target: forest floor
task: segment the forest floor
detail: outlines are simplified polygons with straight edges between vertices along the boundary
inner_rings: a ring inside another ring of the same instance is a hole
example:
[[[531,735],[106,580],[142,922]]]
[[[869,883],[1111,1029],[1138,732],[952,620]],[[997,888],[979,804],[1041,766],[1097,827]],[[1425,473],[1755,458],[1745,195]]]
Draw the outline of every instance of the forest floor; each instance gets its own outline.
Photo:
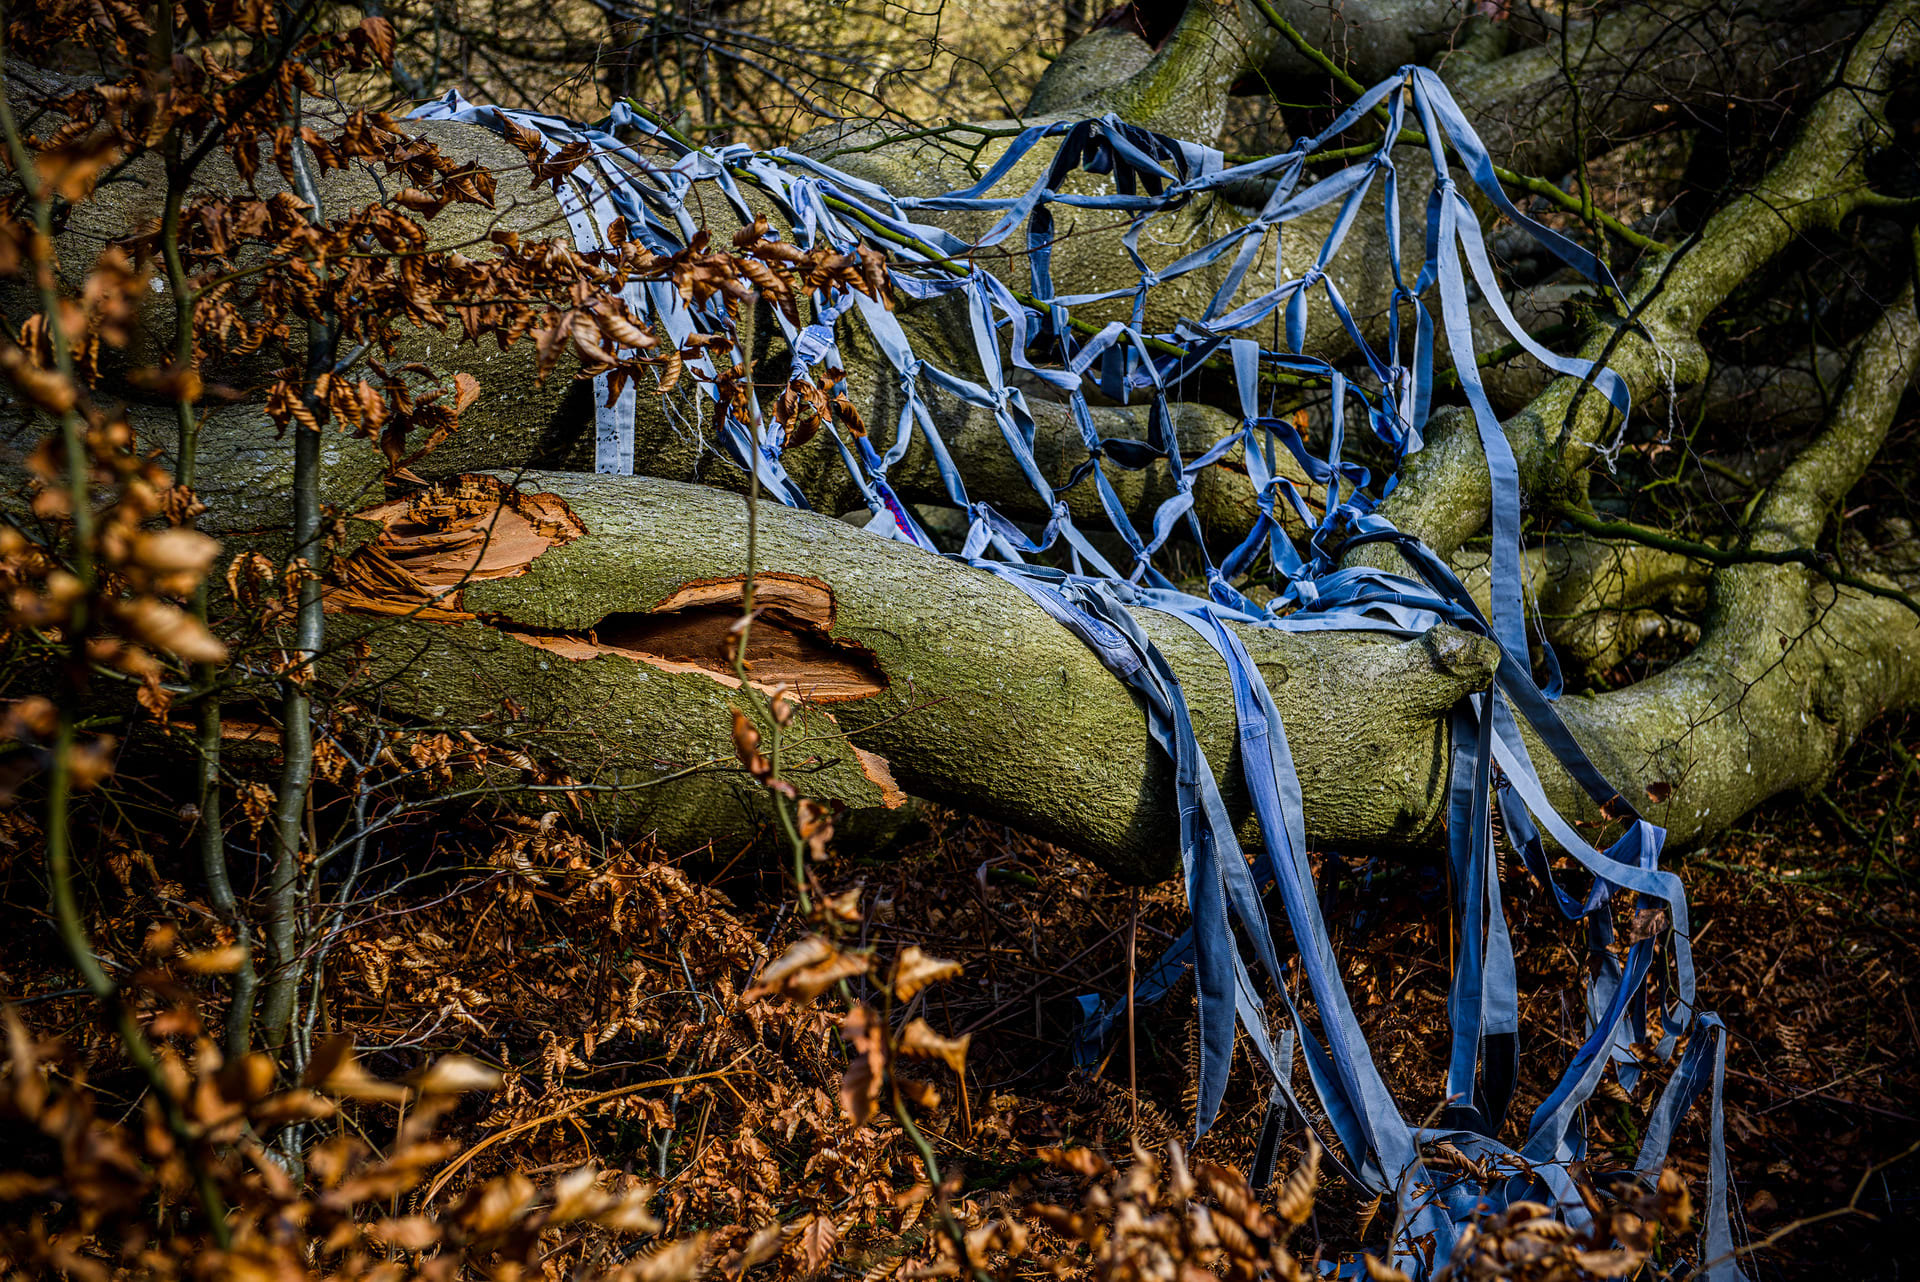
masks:
[[[799,1277],[831,1257],[839,1274],[882,1276],[931,1248],[907,1187],[919,1171],[888,1119],[854,1129],[835,1103],[846,1059],[831,998],[809,1008],[741,996],[757,969],[797,936],[789,883],[775,866],[707,852],[675,861],[570,834],[565,823],[423,814],[371,864],[330,955],[314,1033],[348,1032],[372,1072],[397,1077],[436,1053],[459,1049],[507,1072],[507,1087],[453,1115],[451,1136],[465,1145],[414,1206],[513,1168],[537,1176],[588,1159],[658,1181],[669,1230],[721,1227],[715,1249],[772,1217],[805,1227],[782,1273]],[[1780,1239],[1746,1265],[1755,1278],[1898,1278],[1920,1269],[1912,1226],[1920,1207],[1920,835],[1920,720],[1882,726],[1819,797],[1778,801],[1679,866],[1691,898],[1702,998],[1733,1030],[1725,1096],[1740,1241]],[[997,825],[935,809],[884,855],[816,864],[824,891],[862,890],[862,915],[845,934],[884,958],[910,944],[965,965],[960,977],[929,989],[910,1009],[947,1036],[971,1035],[964,1090],[923,1108],[924,1125],[968,1220],[1056,1194],[1039,1149],[1087,1144],[1117,1157],[1191,1135],[1191,983],[1137,1012],[1133,1057],[1121,1030],[1096,1064],[1076,1065],[1070,1050],[1083,994],[1122,994],[1130,925],[1143,972],[1185,922],[1177,883],[1133,893],[1075,857]],[[1450,945],[1440,865],[1321,857],[1324,906],[1360,1020],[1401,1105],[1414,1117],[1441,1103]],[[110,1111],[133,1103],[113,1042],[90,1019],[48,927],[33,823],[19,810],[0,813],[0,896],[17,928],[0,936],[0,990],[38,1033],[76,1048]],[[1523,994],[1521,1079],[1508,1130],[1522,1126],[1578,1040],[1585,966],[1581,938],[1516,864],[1504,876]],[[159,923],[206,944],[219,938],[177,856],[124,817],[96,819],[90,864],[98,951],[131,974]],[[1243,1053],[1219,1121],[1193,1154],[1247,1169],[1265,1099]],[[1651,1087],[1629,1099],[1610,1083],[1588,1110],[1594,1169],[1630,1165]],[[1380,1246],[1387,1226],[1337,1180],[1324,1189],[1304,1247]],[[192,1032],[191,1004],[214,1026],[223,999],[217,982],[195,977],[192,1000],[160,984],[148,1004],[174,1031]],[[1695,1109],[1673,1149],[1703,1199],[1705,1119]],[[345,1116],[378,1147],[380,1104]]]

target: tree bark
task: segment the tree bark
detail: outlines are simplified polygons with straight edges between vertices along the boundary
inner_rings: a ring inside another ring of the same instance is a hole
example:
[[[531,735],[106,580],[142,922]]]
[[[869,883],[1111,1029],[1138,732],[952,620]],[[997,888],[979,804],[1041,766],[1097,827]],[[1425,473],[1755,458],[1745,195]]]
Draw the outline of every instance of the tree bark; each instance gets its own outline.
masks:
[[[728,627],[738,615],[748,509],[739,495],[649,478],[540,473],[522,477],[515,497],[497,479],[465,478],[465,493],[490,496],[460,528],[481,533],[458,554],[444,552],[446,529],[406,500],[363,513],[382,533],[345,560],[330,600],[344,658],[356,633],[373,642],[345,694],[383,713],[552,753],[579,779],[608,789],[592,803],[607,824],[682,847],[750,830],[759,822],[758,787],[737,767],[728,735],[734,707],[758,716],[756,702],[740,698],[723,653]],[[763,604],[748,668],[756,685],[786,683],[806,697],[788,760],[811,759],[791,777],[803,794],[862,808],[896,806],[902,792],[948,800],[1071,846],[1122,877],[1158,881],[1178,867],[1175,819],[1162,804],[1171,778],[1130,693],[1023,593],[993,575],[804,511],[760,506],[755,598]],[[1363,634],[1300,634],[1241,630],[1288,721],[1316,839],[1344,847],[1430,841],[1444,809],[1444,710],[1491,680],[1491,645],[1448,628],[1404,643]],[[1167,616],[1141,611],[1142,624],[1183,677],[1200,739],[1223,779],[1231,775],[1236,726],[1224,666],[1193,631]]]

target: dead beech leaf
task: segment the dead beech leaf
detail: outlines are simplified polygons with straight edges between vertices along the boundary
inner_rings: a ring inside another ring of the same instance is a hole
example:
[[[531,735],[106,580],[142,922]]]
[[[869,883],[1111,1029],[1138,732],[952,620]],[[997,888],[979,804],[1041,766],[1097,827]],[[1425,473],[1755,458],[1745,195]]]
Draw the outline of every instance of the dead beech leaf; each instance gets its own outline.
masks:
[[[654,1191],[651,1185],[639,1185],[593,1214],[592,1222],[617,1233],[652,1234],[659,1232],[662,1224],[648,1211],[648,1203],[653,1199]]]
[[[802,1002],[810,1002],[839,980],[868,972],[871,959],[864,953],[843,951],[822,936],[812,935],[799,940],[780,958],[765,968],[756,984],[742,995],[748,998],[771,995],[792,997]]]
[[[204,975],[229,974],[238,971],[247,959],[248,949],[238,943],[230,946],[187,953],[177,959],[181,966],[192,973]]]
[[[251,1052],[221,1065],[215,1078],[219,1092],[225,1099],[241,1102],[251,1102],[263,1099],[272,1091],[277,1075],[277,1070],[271,1058],[260,1052]]]
[[[296,1088],[273,1095],[252,1106],[248,1112],[248,1117],[257,1123],[286,1123],[317,1120],[333,1116],[337,1109],[333,1103],[314,1091]]]
[[[661,370],[656,389],[658,394],[664,395],[670,392],[676,387],[684,369],[684,360],[678,350],[666,352],[662,360]]]
[[[646,1204],[654,1194],[650,1185],[636,1185],[623,1194],[614,1194],[599,1187],[602,1172],[591,1163],[566,1173],[556,1179],[551,1189],[552,1205],[547,1221],[549,1226],[585,1220],[622,1233],[657,1233],[662,1225],[648,1212]]]
[[[1096,1178],[1109,1172],[1112,1168],[1105,1158],[1092,1150],[1084,1147],[1076,1147],[1068,1149],[1042,1148],[1036,1151],[1036,1157],[1049,1165],[1089,1178]]]
[[[53,414],[63,414],[74,408],[78,398],[77,390],[72,380],[54,371],[41,368],[17,346],[0,346],[0,367],[11,379],[16,388],[41,408]]]
[[[759,751],[761,737],[758,730],[744,712],[735,708],[732,713],[732,735],[738,757],[758,778],[763,772],[759,765],[761,758]]]
[[[406,1251],[423,1251],[439,1241],[440,1227],[429,1217],[416,1215],[382,1220],[367,1227],[367,1235],[375,1241]]]
[[[1661,1219],[1677,1232],[1686,1232],[1692,1226],[1693,1212],[1690,1189],[1685,1178],[1673,1166],[1665,1166],[1662,1170],[1657,1186],[1655,1209]]]
[[[924,952],[916,945],[910,945],[899,954],[896,960],[890,984],[897,1001],[905,1002],[933,983],[958,976],[963,970],[961,963],[934,957]]]
[[[585,1165],[556,1177],[552,1187],[552,1206],[549,1212],[548,1223],[557,1225],[585,1218],[595,1214],[605,1206],[608,1200],[607,1194],[598,1187],[599,1171],[592,1165]]]
[[[354,1055],[351,1034],[341,1033],[329,1038],[315,1049],[303,1078],[304,1085],[349,1098],[390,1103],[403,1103],[409,1096],[408,1088],[398,1083],[384,1082],[371,1077],[359,1065]]]
[[[1313,1211],[1315,1197],[1319,1183],[1319,1165],[1322,1150],[1317,1138],[1309,1127],[1307,1151],[1274,1198],[1276,1211],[1284,1221],[1296,1227],[1305,1223]],[[1377,1213],[1382,1198],[1375,1198],[1372,1209]],[[1364,1227],[1359,1235],[1364,1237]]]
[[[112,773],[117,739],[109,735],[99,735],[73,745],[66,756],[70,782],[74,791],[85,791],[97,786]]]
[[[51,1192],[61,1187],[59,1181],[49,1177],[35,1177],[22,1172],[0,1172],[0,1203],[24,1199]]]
[[[157,649],[169,651],[190,662],[221,663],[227,658],[228,649],[195,618],[184,610],[154,598],[148,597],[121,603],[119,609],[121,619],[138,640]]]
[[[771,962],[761,970],[758,981],[754,987],[748,990],[747,996],[776,991],[787,977],[804,968],[815,965],[831,957],[835,950],[831,942],[821,936],[809,935],[797,941],[779,958]]]
[[[690,1282],[699,1275],[709,1235],[706,1231],[679,1239],[625,1266],[625,1274],[636,1282]]]
[[[841,1083],[840,1102],[843,1110],[856,1126],[863,1125],[874,1115],[886,1068],[885,1031],[878,1018],[863,1004],[856,1004],[842,1020],[843,1035],[855,1049]]]
[[[365,17],[349,36],[354,44],[365,49],[376,65],[383,67],[391,64],[397,41],[395,30],[391,22],[383,16]]]
[[[1392,1265],[1380,1260],[1370,1253],[1365,1253],[1364,1258],[1365,1269],[1372,1282],[1411,1282],[1406,1274]]]
[[[771,1259],[777,1254],[784,1235],[784,1226],[776,1221],[757,1230],[744,1249],[735,1276],[742,1275],[748,1270]]]
[[[1576,1251],[1572,1253],[1573,1262],[1581,1269],[1595,1278],[1619,1278],[1632,1276],[1645,1257],[1638,1252],[1622,1248],[1603,1251]]]
[[[800,834],[807,844],[810,858],[817,861],[826,859],[834,834],[833,809],[810,798],[800,798],[797,807],[797,817]],[[855,915],[846,919],[857,920],[857,902],[859,891],[857,887],[841,898],[851,897],[851,902],[855,907]]]
[[[461,372],[454,375],[454,410],[456,414],[462,413],[478,399],[482,388],[478,380],[469,373]]]
[[[899,1053],[915,1058],[938,1059],[945,1063],[958,1075],[964,1075],[966,1057],[971,1034],[964,1034],[955,1040],[938,1035],[923,1018],[916,1018],[907,1024],[900,1034],[897,1045]]]
[[[171,528],[142,534],[134,542],[132,560],[151,574],[154,589],[168,595],[183,597],[190,595],[209,569],[220,549],[219,541],[197,531],[183,528]]]
[[[1642,904],[1635,907],[1627,941],[1629,945],[1664,934],[1670,925],[1667,910],[1658,904]]]
[[[929,1082],[905,1078],[899,1078],[894,1082],[904,1098],[922,1112],[931,1112],[938,1109],[943,1098],[940,1091]]]
[[[765,215],[759,215],[750,226],[742,228],[734,233],[732,241],[735,248],[745,250],[765,238],[772,226]]]
[[[422,1095],[457,1094],[473,1091],[489,1091],[499,1089],[504,1079],[497,1071],[468,1056],[457,1054],[450,1054],[438,1057],[414,1082],[415,1087]]]
[[[831,914],[842,921],[854,924],[859,923],[861,919],[860,900],[864,887],[856,886],[838,895],[823,896],[823,904]]]
[[[237,791],[250,831],[250,837],[257,839],[262,828],[270,817],[276,801],[275,794],[263,781],[244,781]]]
[[[823,1269],[831,1258],[838,1239],[837,1228],[830,1216],[816,1213],[800,1232],[804,1261],[808,1273],[816,1273]]]
[[[67,145],[42,151],[35,156],[34,164],[42,183],[60,197],[71,202],[81,201],[89,195],[100,172],[117,159],[120,153],[110,134],[102,133]]]
[[[599,315],[601,329],[617,343],[632,349],[646,349],[659,346],[658,339],[649,331],[640,327],[619,312],[606,312]]]

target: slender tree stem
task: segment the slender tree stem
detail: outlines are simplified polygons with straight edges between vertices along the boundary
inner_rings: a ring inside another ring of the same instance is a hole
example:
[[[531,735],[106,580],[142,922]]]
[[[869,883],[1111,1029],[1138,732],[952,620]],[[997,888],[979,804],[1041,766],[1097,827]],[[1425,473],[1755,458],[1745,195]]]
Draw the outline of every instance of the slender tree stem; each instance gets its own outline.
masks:
[[[95,953],[80,910],[72,865],[72,764],[77,745],[74,711],[79,692],[73,685],[85,676],[89,608],[95,588],[90,460],[78,410],[68,409],[60,417],[67,462],[73,536],[72,564],[81,586],[67,623],[69,684],[58,710],[47,777],[46,853],[51,904],[58,934],[88,991],[111,1017],[130,1059],[150,1083],[171,1136],[191,1155],[199,1143],[135,1014]],[[63,327],[51,260],[53,207],[18,129],[4,85],[5,35],[11,18],[5,0],[0,0],[0,126],[15,170],[25,186],[34,214],[32,264],[58,373],[72,383],[72,353]],[[196,1190],[216,1245],[223,1250],[232,1244],[224,1200],[206,1162],[192,1161]]]
[[[1130,1109],[1130,1131],[1138,1133],[1137,1055],[1136,1041],[1135,998],[1140,890],[1137,885],[1130,888],[1128,938],[1126,1013],[1127,1024],[1128,1078]]]
[[[282,769],[276,801],[274,863],[270,879],[267,934],[274,961],[262,1010],[262,1038],[275,1052],[293,1048],[292,1021],[304,970],[300,948],[299,856],[313,765],[312,703],[310,692],[314,663],[325,646],[325,624],[318,573],[323,554],[320,488],[321,432],[295,422],[293,557],[306,560],[310,569],[300,579],[294,643],[285,677],[282,706]],[[305,401],[316,420],[327,410],[317,391],[318,378],[332,369],[338,340],[335,318],[324,314],[309,320]],[[304,145],[296,141],[293,148],[297,193],[308,205],[307,216],[316,226],[326,220],[320,194],[311,174]],[[294,123],[298,129],[298,95]]]
[[[992,1277],[985,1269],[971,1263],[968,1253],[965,1233],[951,1211],[941,1187],[942,1182],[938,1164],[931,1146],[913,1120],[896,1084],[891,1091],[894,1115],[921,1158],[929,1181],[932,1185],[937,1214],[957,1254],[957,1264],[979,1282],[992,1282]]]
[[[250,1050],[252,1017],[258,980],[253,958],[250,924],[241,913],[226,859],[221,783],[222,739],[218,665],[200,661],[192,669],[196,798],[199,815],[198,844],[201,864],[214,913],[234,934],[243,956],[232,982],[225,1037],[228,1056],[239,1056]],[[179,130],[173,129],[162,144],[169,185],[163,213],[160,246],[175,315],[174,372],[182,384],[175,404],[179,437],[175,484],[190,494],[196,482],[199,420],[184,379],[195,359],[193,290],[180,248],[181,211],[192,175],[184,160]],[[171,5],[163,5],[156,37],[162,67],[171,64]],[[204,580],[195,590],[189,607],[203,627],[207,622],[208,592]],[[188,514],[183,523],[191,529],[196,519]]]

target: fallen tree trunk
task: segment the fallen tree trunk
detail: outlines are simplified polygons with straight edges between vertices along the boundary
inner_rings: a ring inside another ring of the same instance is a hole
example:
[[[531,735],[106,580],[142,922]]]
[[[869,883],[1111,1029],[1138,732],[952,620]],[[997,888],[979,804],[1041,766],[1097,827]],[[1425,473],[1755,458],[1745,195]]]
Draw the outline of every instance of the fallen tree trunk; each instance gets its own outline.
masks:
[[[728,734],[734,707],[759,716],[757,701],[740,696],[725,650],[740,605],[749,508],[738,495],[646,478],[537,473],[522,478],[517,494],[495,478],[470,477],[359,515],[380,533],[336,568],[330,629],[344,672],[361,636],[371,643],[345,694],[386,715],[447,726],[552,755],[578,779],[610,789],[593,800],[605,821],[627,832],[654,832],[670,849],[753,831],[760,789],[736,764]],[[748,674],[757,685],[786,684],[804,696],[787,748],[801,794],[863,808],[897,805],[902,792],[950,801],[1077,849],[1124,878],[1159,881],[1177,868],[1176,818],[1163,805],[1171,776],[1130,693],[1025,594],[991,574],[808,513],[761,505],[754,568],[764,613],[753,629]],[[1345,848],[1430,842],[1444,810],[1445,710],[1491,680],[1491,644],[1447,628],[1407,642],[1363,634],[1294,634],[1241,630],[1289,725],[1315,839]],[[1183,678],[1200,741],[1223,780],[1233,773],[1235,722],[1224,665],[1188,626],[1146,610],[1141,623]],[[1244,820],[1245,800],[1230,786],[1229,803]]]
[[[468,477],[359,514],[380,533],[336,569],[334,637],[372,641],[346,692],[386,713],[544,752],[604,791],[593,802],[604,822],[677,848],[749,834],[764,820],[760,789],[735,763],[728,734],[735,707],[759,718],[760,701],[742,698],[726,655],[743,588],[748,507],[737,495],[645,478],[535,473],[514,490],[495,477]],[[1178,867],[1168,770],[1132,697],[1083,645],[997,576],[811,514],[764,505],[759,511],[754,571],[763,614],[752,631],[748,678],[765,690],[783,684],[803,697],[787,750],[802,794],[859,808],[891,808],[907,793],[950,801],[1076,849],[1122,878],[1159,881]],[[1816,783],[1872,718],[1920,698],[1920,621],[1895,602],[1832,587],[1798,566],[1745,566],[1715,576],[1717,622],[1699,650],[1661,674],[1618,692],[1563,699],[1561,715],[1610,779],[1667,826],[1677,847],[1713,836],[1780,789]],[[1238,629],[1278,704],[1299,772],[1309,838],[1325,848],[1407,850],[1437,841],[1445,809],[1446,715],[1462,695],[1491,684],[1492,643],[1446,627],[1405,642],[1367,634]],[[1255,834],[1240,787],[1230,683],[1217,655],[1184,623],[1147,609],[1135,613],[1181,679],[1199,738],[1248,841]],[[1650,557],[1602,593],[1626,601],[1698,580],[1683,565]],[[1553,801],[1602,835],[1605,820],[1532,741]]]

